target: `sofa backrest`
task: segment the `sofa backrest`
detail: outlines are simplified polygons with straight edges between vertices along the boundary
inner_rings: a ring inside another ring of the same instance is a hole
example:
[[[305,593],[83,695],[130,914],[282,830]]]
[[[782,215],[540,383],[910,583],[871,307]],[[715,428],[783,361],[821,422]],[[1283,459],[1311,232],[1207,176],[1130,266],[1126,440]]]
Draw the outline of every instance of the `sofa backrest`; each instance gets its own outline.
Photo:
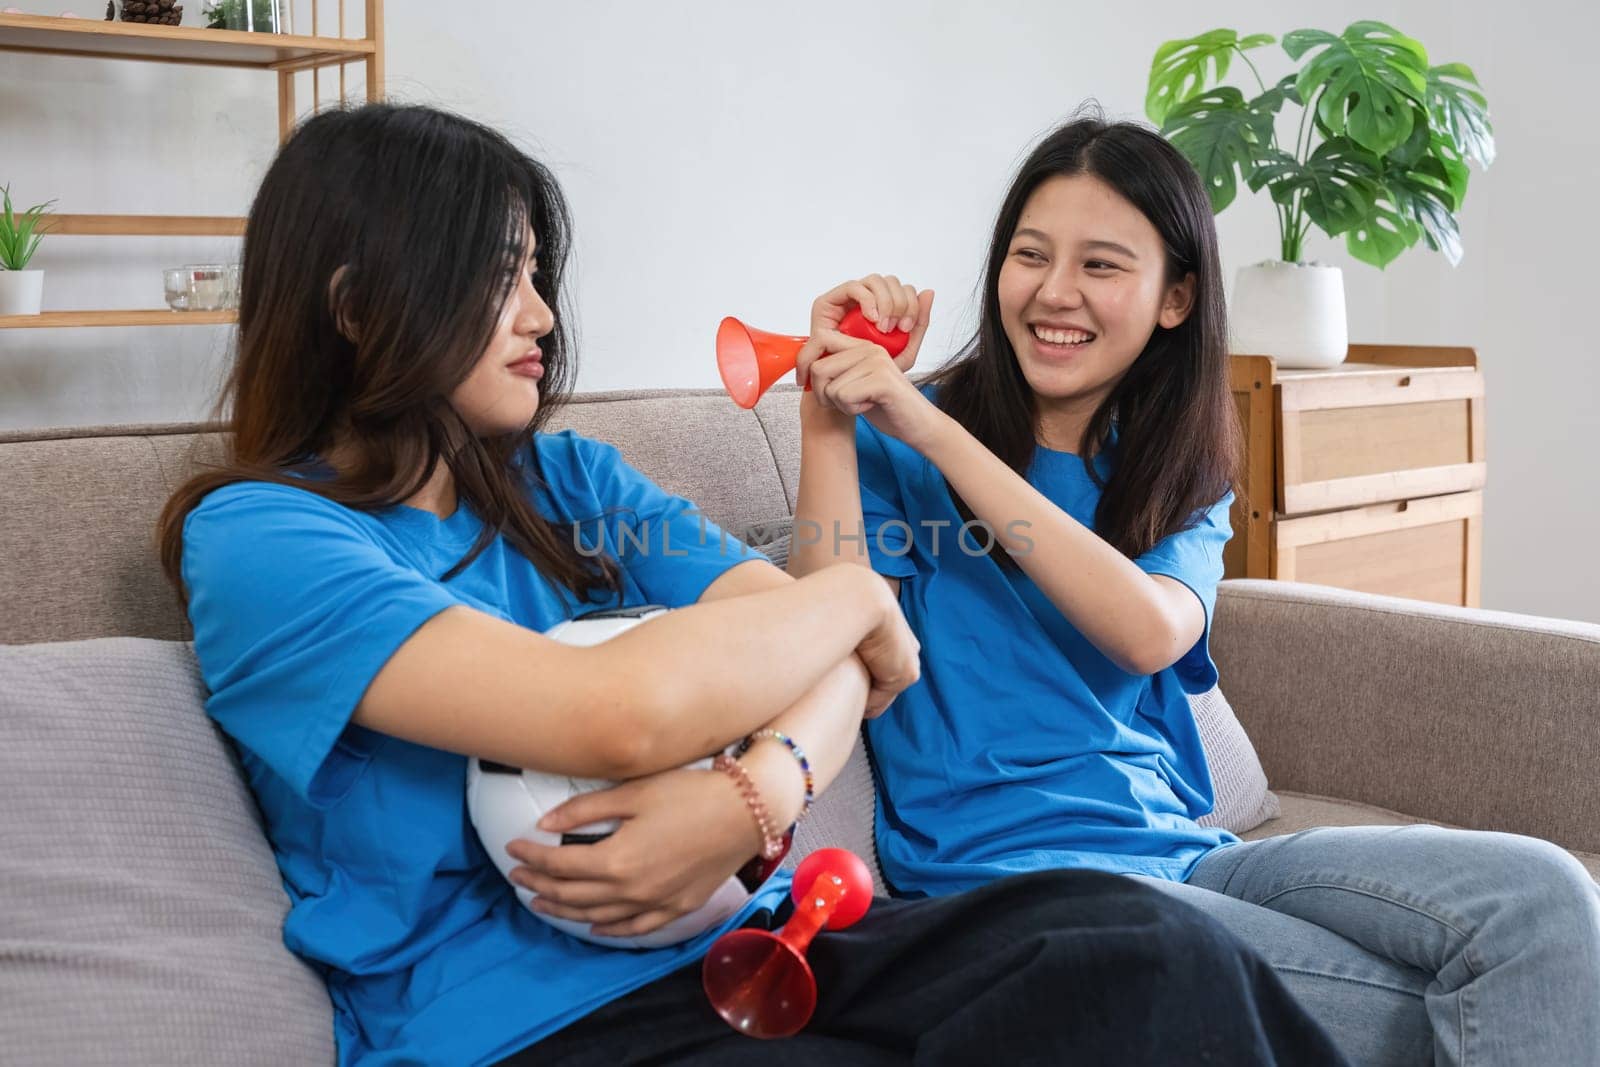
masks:
[[[196,470],[221,458],[222,436],[216,428],[191,424],[0,432],[0,640],[1,645],[115,636],[187,639],[189,626],[156,561],[154,523],[169,495]],[[569,429],[617,445],[627,460],[665,488],[695,501],[708,518],[738,536],[766,528],[792,513],[798,473],[798,392],[792,388],[772,390],[755,411],[740,410],[719,390],[665,390],[580,394],[553,421],[552,430]]]
[[[111,637],[188,640],[191,629],[157,563],[153,526],[166,499],[192,472],[221,458],[222,436],[215,427],[180,425],[0,432],[0,644],[15,645]],[[757,547],[783,528],[795,505],[799,468],[799,391],[788,385],[772,389],[752,412],[737,408],[721,390],[658,390],[579,395],[559,413],[550,430],[568,429],[616,445],[630,463],[666,489],[694,501],[707,518]],[[1236,830],[1254,826],[1278,810],[1251,746],[1219,690],[1196,701],[1196,714],[1217,794],[1217,806],[1204,820]],[[831,788],[827,797],[858,796],[858,812],[870,811],[871,779],[863,758],[852,761],[853,786]],[[841,834],[813,812],[811,829]],[[856,818],[854,829],[870,829],[870,820]]]

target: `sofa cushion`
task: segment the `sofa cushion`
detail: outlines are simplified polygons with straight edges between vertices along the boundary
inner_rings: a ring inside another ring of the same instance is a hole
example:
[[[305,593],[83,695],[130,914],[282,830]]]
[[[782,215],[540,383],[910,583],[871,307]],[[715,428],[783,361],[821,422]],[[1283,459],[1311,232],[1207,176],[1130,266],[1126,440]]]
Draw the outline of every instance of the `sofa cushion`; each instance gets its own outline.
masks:
[[[288,901],[251,797],[231,751],[203,711],[203,687],[189,645],[134,637],[0,647],[0,960],[0,1057],[15,1063],[131,1064],[331,1064],[334,1054],[331,1005],[319,976],[285,948],[281,934]]]
[[[1292,833],[1316,827],[1330,826],[1405,825],[1427,823],[1455,828],[1451,823],[1439,823],[1372,805],[1331,797],[1285,791],[1278,794],[1282,813],[1241,836],[1250,840]],[[1569,850],[1596,879],[1600,882],[1600,854]]]
[[[1205,693],[1188,697],[1195,718],[1213,783],[1214,805],[1212,812],[1198,820],[1202,825],[1222,827],[1236,834],[1242,834],[1279,815],[1279,799],[1268,787],[1267,780],[1254,747],[1220,688],[1215,686]]]

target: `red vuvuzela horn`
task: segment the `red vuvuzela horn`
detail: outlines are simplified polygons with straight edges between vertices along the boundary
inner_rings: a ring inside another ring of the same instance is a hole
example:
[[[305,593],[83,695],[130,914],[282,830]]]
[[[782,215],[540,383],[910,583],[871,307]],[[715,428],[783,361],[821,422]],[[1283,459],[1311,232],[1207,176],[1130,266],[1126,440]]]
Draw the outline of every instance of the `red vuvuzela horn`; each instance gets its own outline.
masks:
[[[736,404],[742,408],[752,408],[771,385],[795,369],[797,356],[808,337],[781,335],[749,327],[733,317],[723,318],[719,326],[716,343],[718,369],[725,387]],[[852,308],[841,320],[839,330],[847,335],[879,344],[892,356],[900,355],[909,340],[909,333],[897,330],[886,333],[873,326],[857,308]]]
[[[794,1035],[808,1023],[816,1004],[816,982],[806,958],[807,947],[822,927],[837,930],[854,924],[867,912],[872,900],[872,877],[864,862],[851,851],[827,847],[811,853],[796,869],[790,893],[796,903],[793,915],[778,933],[752,928],[734,929],[716,940],[705,957],[702,970],[703,987],[714,1009],[738,1032],[757,1038],[776,1038]]]

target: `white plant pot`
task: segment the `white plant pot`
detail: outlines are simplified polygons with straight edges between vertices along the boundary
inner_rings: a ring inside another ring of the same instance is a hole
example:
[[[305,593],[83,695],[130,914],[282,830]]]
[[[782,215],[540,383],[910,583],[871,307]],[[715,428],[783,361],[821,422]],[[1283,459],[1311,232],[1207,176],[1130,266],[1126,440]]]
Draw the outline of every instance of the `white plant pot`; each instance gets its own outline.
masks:
[[[1349,343],[1342,269],[1326,264],[1267,261],[1242,267],[1237,274],[1230,317],[1232,353],[1271,356],[1284,368],[1328,368],[1345,360]]]
[[[41,313],[44,270],[0,270],[0,315],[31,315]]]

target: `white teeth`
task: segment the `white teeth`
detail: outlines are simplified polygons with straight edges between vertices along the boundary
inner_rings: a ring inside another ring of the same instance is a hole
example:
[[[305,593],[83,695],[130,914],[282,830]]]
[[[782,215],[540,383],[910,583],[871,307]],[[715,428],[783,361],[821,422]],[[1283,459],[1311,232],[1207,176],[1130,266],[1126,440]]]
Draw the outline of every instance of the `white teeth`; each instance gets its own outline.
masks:
[[[1084,331],[1073,329],[1065,330],[1034,326],[1032,331],[1036,337],[1049,344],[1068,345],[1084,344],[1093,339],[1095,335]]]

